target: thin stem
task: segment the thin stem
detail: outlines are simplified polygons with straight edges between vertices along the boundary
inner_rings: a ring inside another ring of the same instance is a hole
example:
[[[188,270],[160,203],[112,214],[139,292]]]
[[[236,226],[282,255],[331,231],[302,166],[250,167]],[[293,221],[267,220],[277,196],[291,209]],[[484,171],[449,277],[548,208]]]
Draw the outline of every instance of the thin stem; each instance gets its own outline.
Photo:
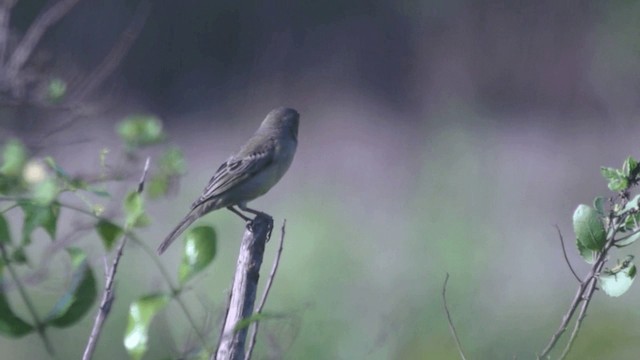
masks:
[[[614,243],[618,243],[627,239],[639,233],[640,233],[640,228],[624,236],[617,239],[615,239]]]
[[[569,260],[563,238],[560,229],[558,225],[555,225],[560,240],[563,253],[566,262],[570,270],[578,282],[581,283],[581,280],[572,266]]]
[[[285,236],[286,224],[286,218],[283,222],[281,229],[281,233],[279,245],[269,276],[265,285],[265,289],[262,297],[257,308],[256,314],[260,314],[264,307],[267,299],[275,277],[279,264],[283,249],[283,245]],[[253,325],[251,329],[250,339],[250,343],[244,360],[250,360],[257,340],[257,335],[259,328],[259,320],[256,320]]]
[[[16,202],[15,204],[13,204],[6,208],[0,211],[0,214],[3,214],[19,206]]]
[[[61,206],[59,207],[65,208],[76,211],[83,214],[90,216],[98,220],[103,220],[104,218],[100,216],[89,210],[87,210],[77,206],[59,202],[57,203]]]
[[[35,324],[35,327],[39,335],[42,340],[49,355],[53,355],[54,351],[53,347],[45,332],[45,327],[38,315],[34,305],[20,280],[11,263],[3,243],[0,240],[0,251],[4,265],[9,271],[19,292],[22,299],[26,305],[29,312],[32,317]]]
[[[449,277],[449,273],[447,273],[444,282],[442,292],[443,303],[449,326],[450,330],[455,341],[457,349],[462,360],[466,360],[466,358],[460,341],[449,311],[446,296],[446,290]]]
[[[191,326],[194,330],[201,342],[203,347],[211,352],[212,350],[207,345],[207,339],[197,325],[194,319],[190,313],[186,305],[180,296],[182,292],[182,289],[174,284],[169,273],[159,259],[154,250],[149,247],[145,242],[141,241],[135,237],[132,237],[135,243],[140,246],[143,250],[151,259],[154,264],[169,287],[173,298],[179,305]]]
[[[99,220],[105,219],[98,215],[93,212],[74,205],[69,204],[60,202],[56,202],[60,207],[65,208],[79,212],[92,217]],[[20,206],[16,203],[22,201],[25,202],[34,202],[34,200],[30,198],[26,197],[19,197],[3,196],[5,197],[0,197],[0,201],[10,201],[17,202],[1,212],[3,213],[15,207]]]
[[[14,201],[25,200],[29,200],[26,198],[17,197],[9,196],[0,196],[0,201]]]

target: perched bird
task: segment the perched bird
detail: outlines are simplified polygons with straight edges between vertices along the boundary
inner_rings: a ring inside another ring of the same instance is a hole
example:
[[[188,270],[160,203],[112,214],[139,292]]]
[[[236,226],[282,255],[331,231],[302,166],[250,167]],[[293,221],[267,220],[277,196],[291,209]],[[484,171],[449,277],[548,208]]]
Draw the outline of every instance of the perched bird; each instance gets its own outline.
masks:
[[[227,208],[247,221],[252,220],[234,207],[258,216],[264,213],[247,207],[247,202],[252,200],[264,194],[274,186],[283,176],[292,162],[297,146],[297,138],[299,123],[299,114],[296,110],[289,108],[278,108],[271,111],[266,117],[252,138],[234,155],[221,165],[211,179],[201,195],[192,205],[190,211],[170,233],[160,245],[157,251],[161,255],[173,241],[196,220],[202,216],[212,211],[223,208]]]

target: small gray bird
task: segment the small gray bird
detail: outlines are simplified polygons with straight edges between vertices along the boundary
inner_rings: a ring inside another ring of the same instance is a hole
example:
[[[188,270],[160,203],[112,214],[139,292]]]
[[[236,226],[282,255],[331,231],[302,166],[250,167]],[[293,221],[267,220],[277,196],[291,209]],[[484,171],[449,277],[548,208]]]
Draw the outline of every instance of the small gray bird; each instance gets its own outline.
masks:
[[[239,151],[220,166],[204,190],[202,195],[192,205],[190,211],[158,247],[158,253],[162,254],[173,241],[196,220],[202,216],[212,211],[223,208],[227,208],[247,221],[251,219],[233,207],[237,205],[240,210],[257,215],[264,213],[247,207],[247,202],[252,200],[264,194],[274,186],[286,172],[292,162],[297,146],[297,138],[299,123],[299,114],[296,110],[289,108],[278,108],[271,111],[266,117],[254,135]]]

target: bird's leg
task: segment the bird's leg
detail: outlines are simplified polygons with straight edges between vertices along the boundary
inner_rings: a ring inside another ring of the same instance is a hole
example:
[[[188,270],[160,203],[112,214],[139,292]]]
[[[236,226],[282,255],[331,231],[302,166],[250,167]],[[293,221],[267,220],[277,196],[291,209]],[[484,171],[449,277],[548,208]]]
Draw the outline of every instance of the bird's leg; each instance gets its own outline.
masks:
[[[251,222],[252,220],[252,219],[246,216],[237,210],[232,206],[229,206],[226,208],[239,216],[246,222]]]
[[[238,204],[237,206],[243,211],[251,213],[257,216],[261,216],[266,217],[270,219],[272,219],[273,218],[269,215],[265,213],[248,207],[244,204]]]

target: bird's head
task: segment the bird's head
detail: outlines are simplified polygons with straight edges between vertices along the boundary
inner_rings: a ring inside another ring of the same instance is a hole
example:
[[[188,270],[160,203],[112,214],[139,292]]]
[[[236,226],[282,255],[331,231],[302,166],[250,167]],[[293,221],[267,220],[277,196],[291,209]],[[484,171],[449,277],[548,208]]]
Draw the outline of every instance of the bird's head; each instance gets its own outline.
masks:
[[[281,132],[290,133],[293,138],[297,140],[300,114],[292,108],[281,107],[273,110],[266,116],[260,127],[259,131],[267,131],[271,132],[274,130]]]

